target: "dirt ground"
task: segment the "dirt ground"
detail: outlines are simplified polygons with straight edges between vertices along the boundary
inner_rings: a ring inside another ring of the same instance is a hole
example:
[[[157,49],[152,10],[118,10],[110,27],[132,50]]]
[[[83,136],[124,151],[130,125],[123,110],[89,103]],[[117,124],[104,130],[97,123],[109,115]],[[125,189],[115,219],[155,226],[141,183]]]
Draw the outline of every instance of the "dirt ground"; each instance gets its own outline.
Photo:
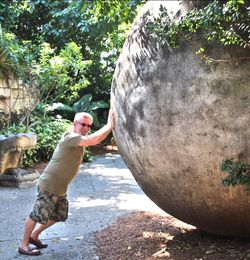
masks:
[[[190,260],[197,260],[208,259],[212,260],[223,259],[229,260],[233,259],[237,260],[242,259],[246,260],[250,258],[250,239],[228,238],[208,234],[198,230],[194,227],[180,221],[171,216],[162,216],[146,212],[139,212],[118,218],[116,223],[95,234],[95,238],[97,242],[96,246],[97,250],[96,253],[100,258],[100,260],[133,260],[146,259],[144,260],[161,259]]]

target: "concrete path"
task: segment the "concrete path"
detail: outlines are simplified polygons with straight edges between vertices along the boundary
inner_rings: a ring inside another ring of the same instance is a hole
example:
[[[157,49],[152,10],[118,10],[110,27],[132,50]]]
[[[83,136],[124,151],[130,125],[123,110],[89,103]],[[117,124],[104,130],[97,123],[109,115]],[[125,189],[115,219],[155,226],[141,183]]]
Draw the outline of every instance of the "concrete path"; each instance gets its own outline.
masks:
[[[110,225],[116,221],[117,217],[135,211],[148,211],[162,214],[166,214],[153,203],[141,190],[130,173],[120,155],[107,154],[104,156],[99,156],[91,163],[82,165],[79,173],[70,185],[68,195],[69,205],[69,219],[64,223],[59,223],[45,231],[41,238],[45,243],[49,243],[49,247],[42,250],[42,255],[34,257],[28,256],[22,256],[17,253],[17,248],[22,236],[24,222],[31,209],[36,196],[36,187],[19,188],[21,189],[0,187],[0,260],[27,259],[34,259],[63,260],[69,259],[74,260],[79,259],[90,260],[99,259],[94,252],[95,242],[93,238],[94,232],[102,229]]]

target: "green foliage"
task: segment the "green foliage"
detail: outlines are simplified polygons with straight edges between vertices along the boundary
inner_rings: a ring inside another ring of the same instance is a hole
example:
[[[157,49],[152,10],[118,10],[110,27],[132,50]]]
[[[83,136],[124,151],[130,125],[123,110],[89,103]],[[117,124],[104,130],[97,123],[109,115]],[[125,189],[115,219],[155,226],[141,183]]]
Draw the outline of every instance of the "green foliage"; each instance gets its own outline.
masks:
[[[245,163],[239,161],[235,162],[231,161],[233,160],[226,159],[224,161],[223,159],[221,166],[221,170],[227,173],[228,175],[227,177],[223,179],[222,184],[225,186],[230,186],[247,184],[248,186],[250,183],[250,164],[243,164]]]
[[[56,118],[48,116],[43,116],[45,107],[43,104],[39,104],[32,118],[32,123],[28,131],[31,132],[36,133],[37,137],[37,143],[35,148],[28,150],[24,152],[22,161],[24,167],[29,167],[39,163],[43,161],[49,161],[51,158],[56,146],[64,133],[70,129],[71,123],[70,121],[63,119],[58,115]],[[16,125],[14,124],[9,127],[0,131],[0,134],[5,135],[23,133],[27,131],[26,125]],[[89,162],[93,160],[93,156],[88,147],[85,147],[85,152],[83,160]]]
[[[63,133],[66,132],[70,125],[69,121],[59,117],[55,118],[51,117],[46,117],[42,118],[37,116],[33,116],[32,120],[33,124],[28,131],[36,133],[37,137],[37,144],[35,148],[28,150],[24,152],[23,161],[23,166],[31,166],[38,163],[42,161],[48,161],[51,157],[55,148]],[[23,125],[17,125],[13,125],[8,128],[1,131],[2,134],[19,133],[25,132],[27,126]]]
[[[6,51],[6,50],[1,47],[0,50],[0,77],[5,79],[9,77],[10,75],[15,73],[15,69],[14,65],[10,59],[9,60],[8,55]]]
[[[101,109],[108,106],[104,101],[109,102],[110,88],[116,61],[135,16],[145,0],[114,0],[110,1],[98,0],[76,0],[72,1],[64,0],[57,1],[51,0],[0,0],[0,28],[4,29],[0,36],[0,65],[4,74],[11,72],[16,73],[20,79],[30,80],[30,84],[39,88],[41,95],[41,100],[44,104],[37,107],[35,113],[28,114],[31,118],[31,130],[38,131],[42,145],[41,156],[34,151],[33,157],[37,161],[48,158],[54,146],[53,142],[46,137],[48,132],[57,130],[55,119],[49,117],[44,105],[60,102],[73,109],[73,113],[84,110],[93,114],[95,126],[99,126]],[[76,101],[87,93],[91,94],[88,106],[83,99]],[[45,144],[51,141],[51,145],[46,156],[47,148]],[[42,125],[46,131],[42,137]],[[92,103],[92,95],[94,100],[101,100]],[[21,125],[24,132],[26,127]],[[37,114],[39,108],[41,113]]]
[[[114,0],[110,1],[98,0],[76,0],[72,1],[66,0],[0,0],[0,28],[4,28],[0,35],[0,69],[3,74],[14,73],[21,79],[30,80],[30,84],[39,88],[42,98],[42,102],[31,115],[31,125],[30,130],[38,133],[39,139],[37,148],[29,151],[26,160],[37,162],[43,159],[49,158],[56,142],[64,128],[64,120],[49,117],[44,104],[51,104],[56,101],[66,104],[73,109],[74,113],[80,111],[86,111],[92,113],[96,126],[100,123],[97,118],[101,109],[108,106],[104,101],[109,101],[110,88],[116,60],[122,48],[125,39],[139,8],[146,0]],[[91,96],[88,107],[83,100],[76,101],[88,92]],[[15,132],[19,126],[13,125],[11,131]],[[26,126],[20,125],[21,132],[25,131]],[[101,100],[96,102],[91,101],[93,95],[93,100]],[[55,138],[51,139],[54,134]]]
[[[94,102],[92,100],[92,95],[90,94],[86,94],[79,100],[75,103],[74,103],[72,107],[62,103],[54,103],[50,106],[48,108],[49,111],[59,110],[64,111],[66,111],[70,113],[86,112],[92,115],[93,119],[93,124],[97,127],[101,126],[100,125],[100,123],[98,119],[97,110],[100,109],[108,108],[109,106],[105,101],[101,100]]]
[[[89,148],[90,147],[85,147],[85,151],[83,161],[86,162],[92,162],[94,158],[94,157],[91,152]]]
[[[0,19],[6,28],[10,29],[14,33],[21,39],[28,40],[38,40],[42,38],[44,41],[49,43],[53,46],[62,47],[67,43],[73,41],[78,44],[82,44],[89,47],[106,46],[105,40],[112,34],[117,31],[122,37],[125,29],[124,25],[130,25],[138,11],[137,7],[143,4],[146,0],[125,0],[121,1],[117,0],[107,1],[101,0],[76,0],[72,1],[64,0],[59,1],[49,0],[38,0],[34,1],[30,0],[2,0],[0,4]],[[120,27],[121,23],[124,26]]]
[[[0,135],[8,136],[8,135],[12,134],[25,133],[27,131],[26,126],[21,124],[21,125],[12,124],[12,125],[7,128],[1,129],[0,131]]]
[[[189,12],[186,16],[179,21],[175,23],[172,22],[169,16],[168,11],[165,7],[161,6],[159,18],[155,18],[153,22],[149,22],[147,28],[151,33],[155,33],[158,37],[160,42],[163,46],[167,46],[171,48],[177,48],[182,40],[189,40],[198,35],[206,42],[215,41],[225,46],[236,45],[245,48],[250,48],[250,31],[249,27],[250,17],[249,1],[237,0],[222,1],[214,0],[203,8],[195,8]],[[204,48],[202,47],[196,54],[204,54]],[[196,5],[200,5],[199,1]]]
[[[35,123],[32,130],[37,134],[38,140],[37,146],[32,150],[30,150],[30,154],[35,162],[38,162],[44,160],[49,160],[51,157],[56,146],[62,135],[67,129],[69,126],[69,122],[60,118],[52,118],[48,117],[38,121],[36,125]]]
[[[39,85],[42,89],[44,93],[43,98],[45,98],[46,102],[51,102],[57,100],[68,103],[71,103],[76,100],[79,96],[79,90],[88,87],[89,82],[86,76],[86,69],[92,63],[89,61],[83,60],[83,58],[80,47],[73,42],[69,42],[71,43],[66,44],[65,48],[61,49],[58,55],[56,54],[56,50],[51,48],[51,46],[47,43],[42,44],[39,61],[32,73],[37,76],[36,77]]]
[[[24,80],[28,78],[27,71],[28,73],[31,62],[34,58],[31,47],[30,42],[26,41],[20,42],[13,33],[4,32],[3,30],[0,30],[0,76],[4,78],[8,78],[12,75],[15,75],[24,79]]]
[[[38,46],[45,42],[49,44],[50,48],[54,50],[54,56],[59,54],[61,49],[64,49],[68,43],[73,42],[78,46],[81,46],[81,53],[85,60],[92,61],[87,68],[87,73],[84,73],[85,79],[77,80],[72,83],[68,82],[64,73],[60,68],[62,79],[56,78],[58,86],[63,84],[66,81],[71,88],[72,98],[70,102],[77,96],[76,92],[80,92],[79,97],[84,94],[80,89],[88,86],[86,93],[91,93],[96,99],[100,99],[108,100],[112,77],[115,66],[115,62],[120,52],[129,29],[139,8],[146,0],[114,0],[110,1],[98,0],[76,0],[72,1],[64,0],[59,1],[49,0],[38,0],[34,1],[30,0],[2,0],[0,4],[0,22],[5,29],[15,34],[19,40],[31,41],[33,45]],[[44,80],[48,85],[47,91],[50,91],[49,84],[50,78],[46,79],[46,75],[42,70],[39,79],[39,85],[42,90]],[[65,92],[66,86],[60,91],[56,90],[57,94],[65,95],[61,99],[67,99]],[[49,70],[48,74],[52,73],[52,79],[55,75],[51,68],[46,68]],[[35,51],[34,55],[38,57],[40,52]],[[57,96],[51,89],[50,95]],[[36,76],[40,73],[38,69]]]

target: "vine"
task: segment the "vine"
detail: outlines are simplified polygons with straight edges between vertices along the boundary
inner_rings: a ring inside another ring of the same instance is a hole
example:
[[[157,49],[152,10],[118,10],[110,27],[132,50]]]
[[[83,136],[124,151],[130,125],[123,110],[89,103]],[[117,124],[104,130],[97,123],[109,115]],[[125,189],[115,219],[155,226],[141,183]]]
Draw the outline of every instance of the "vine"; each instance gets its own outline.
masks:
[[[250,164],[243,164],[245,163],[239,161],[235,162],[232,161],[234,160],[225,159],[224,161],[223,159],[221,166],[221,170],[227,173],[229,175],[221,181],[224,186],[231,186],[247,184],[248,186],[250,183]]]
[[[159,41],[162,46],[167,46],[172,49],[178,48],[182,40],[186,40],[190,41],[194,36],[198,35],[207,42],[215,41],[224,46],[230,46],[234,45],[246,49],[250,48],[250,11],[249,0],[234,0],[222,1],[214,0],[203,8],[198,8],[196,7],[188,13],[185,17],[181,18],[179,22],[174,22],[171,20],[167,9],[161,5],[159,17],[148,23],[146,26],[151,34],[156,34]],[[217,60],[210,57],[205,54],[205,48],[202,47],[195,53],[208,62],[234,62],[242,60],[250,60],[250,57],[241,57],[229,60]]]

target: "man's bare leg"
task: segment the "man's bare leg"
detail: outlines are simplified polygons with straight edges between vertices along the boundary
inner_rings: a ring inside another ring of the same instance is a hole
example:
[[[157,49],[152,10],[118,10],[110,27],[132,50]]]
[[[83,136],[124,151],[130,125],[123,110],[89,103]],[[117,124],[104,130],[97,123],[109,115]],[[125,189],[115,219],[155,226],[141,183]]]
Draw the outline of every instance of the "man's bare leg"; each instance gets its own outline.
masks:
[[[33,230],[34,230],[36,223],[35,221],[30,218],[28,218],[25,223],[24,232],[22,240],[20,246],[21,248],[27,250],[27,249],[29,246],[29,240]]]
[[[42,231],[43,231],[49,227],[55,224],[56,223],[58,222],[50,220],[45,224],[42,224],[38,226],[38,228],[34,230],[30,236],[35,240],[38,241],[40,240],[38,238]]]

